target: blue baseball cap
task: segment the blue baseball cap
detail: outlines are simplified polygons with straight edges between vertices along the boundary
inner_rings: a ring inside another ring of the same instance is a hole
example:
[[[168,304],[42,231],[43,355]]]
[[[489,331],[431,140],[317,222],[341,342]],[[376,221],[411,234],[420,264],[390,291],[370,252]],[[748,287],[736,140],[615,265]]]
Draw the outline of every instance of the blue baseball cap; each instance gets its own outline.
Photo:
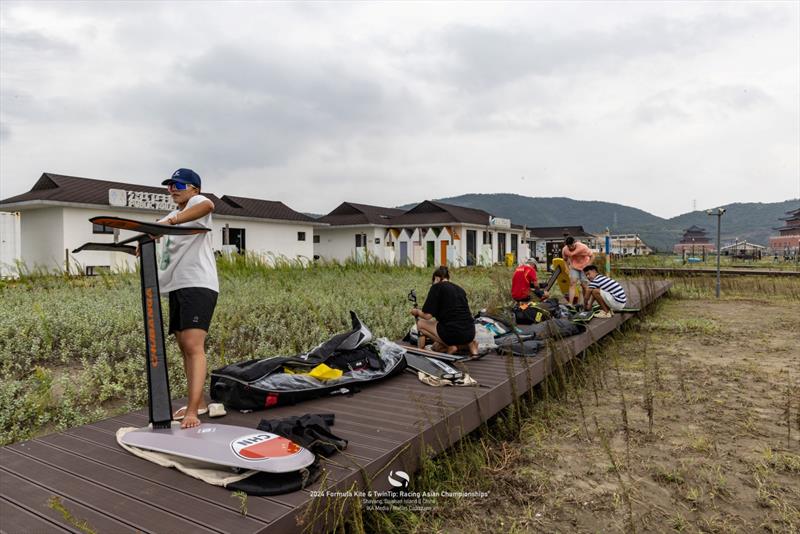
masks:
[[[170,178],[162,182],[162,185],[168,185],[172,183],[181,183],[194,186],[199,189],[201,186],[201,178],[197,173],[190,169],[184,168],[180,168],[174,172]]]

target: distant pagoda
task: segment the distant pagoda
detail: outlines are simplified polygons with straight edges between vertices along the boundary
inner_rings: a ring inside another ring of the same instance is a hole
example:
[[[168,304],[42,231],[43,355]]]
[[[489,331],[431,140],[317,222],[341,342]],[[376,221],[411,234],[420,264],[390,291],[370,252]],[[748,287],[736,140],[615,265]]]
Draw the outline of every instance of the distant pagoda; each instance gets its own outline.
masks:
[[[783,217],[778,220],[786,221],[784,226],[772,228],[780,233],[779,235],[771,237],[769,241],[770,249],[776,252],[789,251],[800,251],[800,208],[786,212],[787,217]]]
[[[680,242],[674,245],[673,250],[676,254],[683,254],[685,251],[692,254],[702,254],[703,252],[710,253],[715,251],[715,247],[708,236],[705,229],[694,225],[689,228],[684,230],[684,234]]]

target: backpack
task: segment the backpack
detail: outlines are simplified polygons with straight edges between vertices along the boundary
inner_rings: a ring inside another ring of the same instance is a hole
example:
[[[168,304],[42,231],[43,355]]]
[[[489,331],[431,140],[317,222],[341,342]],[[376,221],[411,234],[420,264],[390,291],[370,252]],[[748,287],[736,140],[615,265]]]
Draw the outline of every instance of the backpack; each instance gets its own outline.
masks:
[[[552,315],[550,309],[542,303],[526,302],[517,302],[512,310],[514,315],[515,320],[518,325],[527,325],[536,324],[550,319]]]

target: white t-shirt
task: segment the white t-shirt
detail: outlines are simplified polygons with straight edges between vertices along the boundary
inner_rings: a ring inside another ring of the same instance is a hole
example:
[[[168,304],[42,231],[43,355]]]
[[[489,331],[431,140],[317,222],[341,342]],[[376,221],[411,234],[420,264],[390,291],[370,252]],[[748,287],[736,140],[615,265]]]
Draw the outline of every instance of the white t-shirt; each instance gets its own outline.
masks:
[[[160,291],[166,293],[187,287],[203,287],[219,292],[219,287],[215,259],[212,248],[212,240],[211,231],[200,234],[188,235],[166,235],[161,238],[162,243],[158,270]],[[212,215],[210,213],[200,219],[176,225],[180,227],[201,227],[211,229]],[[189,199],[184,209],[190,208],[202,202],[212,202],[207,197],[197,194]],[[174,210],[167,217],[175,215],[184,210]]]

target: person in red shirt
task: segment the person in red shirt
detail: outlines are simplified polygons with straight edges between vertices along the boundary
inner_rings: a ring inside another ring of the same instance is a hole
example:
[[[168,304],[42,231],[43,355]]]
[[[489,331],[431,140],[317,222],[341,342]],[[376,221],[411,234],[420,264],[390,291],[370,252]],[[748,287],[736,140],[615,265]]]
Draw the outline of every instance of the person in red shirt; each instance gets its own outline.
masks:
[[[512,287],[511,291],[513,299],[518,302],[528,302],[531,298],[531,290],[533,290],[534,295],[543,300],[549,297],[548,292],[540,289],[538,282],[535,259],[531,257],[523,264],[517,267],[512,278]]]

